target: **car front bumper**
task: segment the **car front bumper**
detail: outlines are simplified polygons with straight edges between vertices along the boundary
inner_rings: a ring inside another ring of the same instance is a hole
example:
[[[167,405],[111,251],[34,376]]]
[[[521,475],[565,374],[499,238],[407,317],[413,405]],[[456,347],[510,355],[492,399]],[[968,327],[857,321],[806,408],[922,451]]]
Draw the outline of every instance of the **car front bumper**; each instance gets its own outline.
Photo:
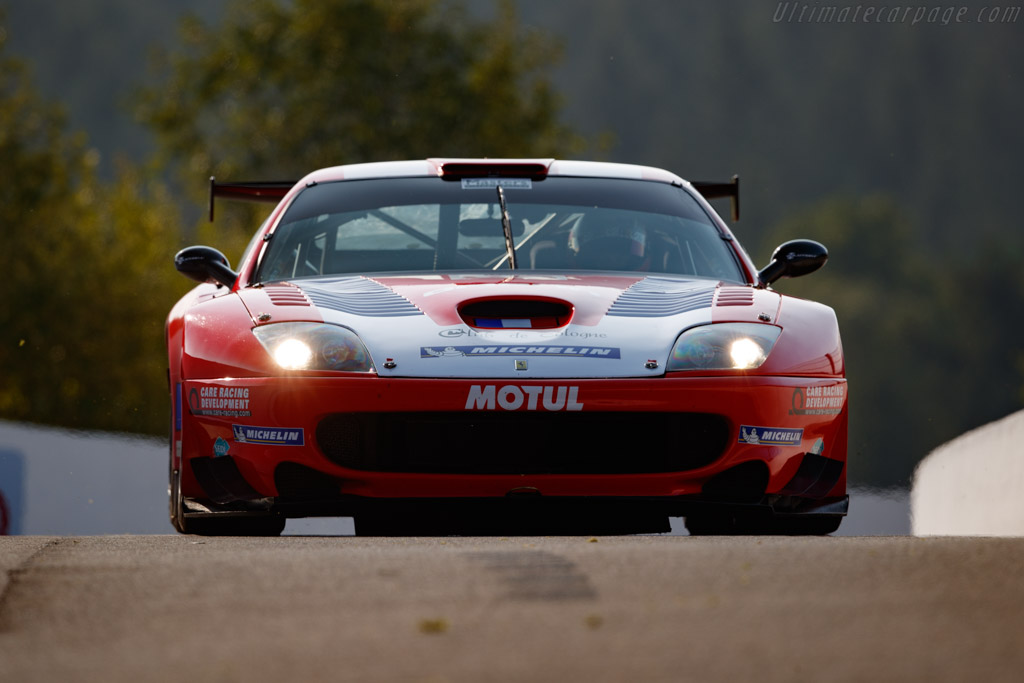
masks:
[[[845,499],[847,416],[845,380],[832,378],[668,376],[633,380],[566,379],[537,381],[385,379],[376,377],[293,377],[185,381],[177,386],[172,466],[181,468],[183,494],[188,498],[224,506],[236,502],[275,500],[279,506],[316,499],[354,502],[360,499],[489,499],[523,495],[549,498],[677,501],[704,504],[758,504],[769,498],[793,507],[826,506]]]

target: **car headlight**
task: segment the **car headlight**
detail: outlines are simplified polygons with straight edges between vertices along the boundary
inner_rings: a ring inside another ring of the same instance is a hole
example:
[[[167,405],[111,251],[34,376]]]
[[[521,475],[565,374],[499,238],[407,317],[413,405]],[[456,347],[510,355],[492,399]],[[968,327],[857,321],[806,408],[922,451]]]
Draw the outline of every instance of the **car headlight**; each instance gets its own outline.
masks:
[[[287,370],[323,370],[353,372],[369,372],[373,370],[372,362],[365,348],[355,333],[346,328],[329,324],[306,322],[293,322],[264,325],[254,328],[253,333],[265,349],[280,367]]]
[[[667,367],[667,371],[750,369],[757,368],[765,362],[781,332],[781,328],[771,325],[751,323],[718,323],[693,328],[680,335],[674,347]]]

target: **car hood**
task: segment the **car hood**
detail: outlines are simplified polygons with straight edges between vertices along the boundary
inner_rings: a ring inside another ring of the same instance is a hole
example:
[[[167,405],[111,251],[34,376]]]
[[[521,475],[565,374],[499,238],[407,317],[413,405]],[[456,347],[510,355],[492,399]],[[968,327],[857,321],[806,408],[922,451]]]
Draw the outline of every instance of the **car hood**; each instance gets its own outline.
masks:
[[[774,322],[779,314],[780,295],[753,287],[696,278],[611,274],[554,275],[531,272],[525,275],[467,273],[329,277],[266,284],[238,292],[257,325],[286,321],[311,320],[346,326],[356,332],[365,345],[380,376],[438,378],[564,378],[641,377],[662,374],[676,339],[686,328],[718,321]],[[553,302],[569,312],[569,321],[545,315]],[[466,314],[470,303],[475,304],[476,317]],[[503,315],[512,309],[514,318]]]

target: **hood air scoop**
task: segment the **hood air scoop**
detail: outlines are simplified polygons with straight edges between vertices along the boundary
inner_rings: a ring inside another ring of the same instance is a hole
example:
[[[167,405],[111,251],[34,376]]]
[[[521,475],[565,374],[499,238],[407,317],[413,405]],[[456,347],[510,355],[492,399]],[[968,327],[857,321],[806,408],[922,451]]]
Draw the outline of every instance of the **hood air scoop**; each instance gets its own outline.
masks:
[[[471,327],[479,329],[550,329],[563,327],[569,323],[573,314],[573,306],[561,300],[537,298],[521,298],[502,298],[480,299],[464,302],[458,308],[459,315],[464,322]]]

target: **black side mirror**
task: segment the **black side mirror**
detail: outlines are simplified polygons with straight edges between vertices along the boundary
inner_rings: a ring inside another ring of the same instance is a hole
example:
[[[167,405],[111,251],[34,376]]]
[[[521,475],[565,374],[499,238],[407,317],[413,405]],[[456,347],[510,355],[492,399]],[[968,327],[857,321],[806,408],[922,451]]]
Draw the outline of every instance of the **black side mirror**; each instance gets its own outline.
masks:
[[[782,277],[789,278],[798,277],[809,274],[821,268],[828,259],[828,251],[822,244],[811,240],[793,240],[781,244],[773,253],[771,262],[758,273],[759,285],[764,288]]]
[[[228,260],[222,253],[213,248],[205,246],[192,246],[179,251],[176,255],[174,260],[176,269],[186,276],[201,283],[214,282],[230,287],[234,285],[239,275],[231,270]]]

